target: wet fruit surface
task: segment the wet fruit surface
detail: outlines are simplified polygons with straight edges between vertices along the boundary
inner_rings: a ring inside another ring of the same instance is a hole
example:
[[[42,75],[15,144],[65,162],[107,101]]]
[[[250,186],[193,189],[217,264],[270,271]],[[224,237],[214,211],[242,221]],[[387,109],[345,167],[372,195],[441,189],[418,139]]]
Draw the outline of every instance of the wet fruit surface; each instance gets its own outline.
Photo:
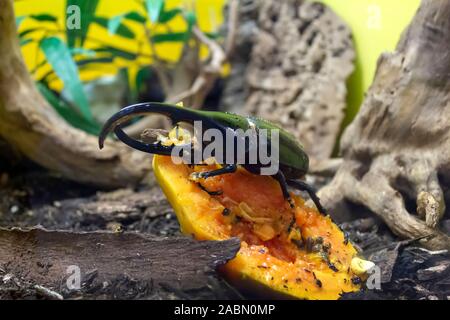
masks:
[[[324,217],[315,209],[308,207],[300,196],[292,195],[296,206],[292,209],[284,199],[278,183],[270,177],[254,175],[242,169],[232,174],[227,174],[207,179],[194,180],[190,178],[193,172],[208,171],[217,168],[216,165],[191,167],[181,164],[173,164],[170,157],[154,156],[154,171],[159,183],[175,210],[183,232],[189,234],[200,240],[219,240],[235,237],[241,238],[241,248],[237,256],[223,268],[224,273],[235,283],[240,283],[250,287],[254,284],[261,285],[284,295],[308,299],[337,299],[341,293],[359,290],[359,284],[354,284],[351,279],[355,277],[350,268],[351,262],[356,255],[356,251],[329,217]]]

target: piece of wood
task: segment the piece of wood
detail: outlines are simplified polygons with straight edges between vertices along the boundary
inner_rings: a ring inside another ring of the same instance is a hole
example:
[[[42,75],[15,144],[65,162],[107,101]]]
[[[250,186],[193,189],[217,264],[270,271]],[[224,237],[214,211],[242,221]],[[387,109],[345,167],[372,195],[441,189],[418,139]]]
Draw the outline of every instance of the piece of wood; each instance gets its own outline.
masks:
[[[344,204],[348,201],[365,206],[384,220],[394,233],[406,239],[425,237],[420,243],[432,249],[450,249],[450,237],[440,230],[440,221],[445,211],[445,202],[442,188],[450,187],[450,19],[450,0],[423,0],[420,8],[410,25],[404,33],[395,52],[382,55],[379,60],[375,79],[355,120],[346,130],[342,138],[341,147],[344,161],[331,183],[318,193],[328,211],[337,214],[347,209]]]
[[[160,188],[151,180],[137,189],[131,188],[118,189],[111,191],[99,191],[50,174],[42,168],[38,172],[0,173],[0,226],[7,227],[19,227],[26,228],[38,225],[50,230],[85,231],[114,230],[119,229],[157,236],[180,236],[179,225],[172,208]]]
[[[346,82],[354,68],[353,62],[355,55],[350,28],[329,8],[322,4],[299,0],[290,1],[254,1],[258,8],[257,29],[250,39],[254,41],[249,65],[246,70],[246,86],[248,94],[243,113],[250,113],[279,124],[293,134],[301,142],[311,159],[311,168],[314,168],[317,162],[331,157],[343,119],[347,93]],[[236,107],[243,105],[235,102]]]
[[[108,141],[104,150],[99,151],[97,138],[72,127],[63,120],[39,93],[24,63],[21,53],[16,28],[12,0],[0,0],[0,136],[12,146],[37,163],[70,179],[99,186],[112,187],[124,186],[137,183],[151,168],[150,160],[145,155],[131,150],[120,143]]]
[[[79,270],[81,277],[81,293],[87,294],[91,291],[102,291],[105,297],[113,297],[117,292],[116,284],[121,283],[127,286],[133,285],[134,290],[139,283],[143,291],[130,298],[147,298],[164,292],[178,298],[223,297],[227,290],[214,292],[218,281],[215,275],[215,269],[234,257],[240,248],[240,241],[236,238],[221,242],[207,241],[197,241],[187,238],[152,238],[133,233],[121,233],[101,232],[81,233],[57,231],[48,231],[41,229],[22,230],[18,229],[0,229],[0,267],[4,276],[9,274],[24,283],[29,283],[69,296],[76,294],[76,290],[70,290],[66,284],[73,285],[75,280],[71,276],[76,274],[74,270]]]

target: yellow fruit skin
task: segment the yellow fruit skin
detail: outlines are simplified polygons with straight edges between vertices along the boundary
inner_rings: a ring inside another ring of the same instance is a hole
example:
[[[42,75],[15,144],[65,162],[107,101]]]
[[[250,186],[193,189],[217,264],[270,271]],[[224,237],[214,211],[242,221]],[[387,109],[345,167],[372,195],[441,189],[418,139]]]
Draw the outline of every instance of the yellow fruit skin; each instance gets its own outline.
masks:
[[[314,266],[310,261],[312,254],[308,254],[308,262],[297,259],[294,263],[278,259],[268,253],[264,246],[249,245],[242,240],[240,250],[235,258],[219,269],[229,281],[240,288],[257,290],[257,295],[262,287],[273,297],[334,300],[339,298],[341,293],[357,291],[361,288],[350,281],[354,275],[349,269],[351,261],[356,255],[356,251],[351,244],[345,244],[344,236],[337,226],[327,217],[322,217],[322,222],[326,227],[327,234],[332,234],[341,261],[338,272],[332,271],[321,262]],[[199,240],[225,240],[230,238],[229,226],[220,223],[224,207],[221,203],[199,188],[196,184],[189,180],[190,169],[185,165],[174,165],[169,157],[161,156],[154,156],[153,163],[153,169],[157,180],[176,214],[183,233],[191,235]],[[311,228],[310,232],[316,232],[318,229]]]

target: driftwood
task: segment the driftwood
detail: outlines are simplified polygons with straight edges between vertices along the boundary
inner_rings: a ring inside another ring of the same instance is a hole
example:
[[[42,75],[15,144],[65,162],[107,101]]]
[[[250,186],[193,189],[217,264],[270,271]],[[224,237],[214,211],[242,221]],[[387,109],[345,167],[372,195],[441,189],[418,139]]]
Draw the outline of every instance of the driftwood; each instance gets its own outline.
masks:
[[[88,298],[91,293],[97,298],[189,298],[193,299],[204,298],[225,298],[224,294],[231,294],[227,297],[238,297],[232,289],[227,293],[222,290],[216,290],[219,281],[215,274],[215,269],[234,257],[240,246],[240,242],[237,238],[221,242],[197,241],[186,238],[151,238],[132,233],[109,233],[103,232],[83,233],[48,231],[41,229],[24,230],[14,229],[10,230],[0,229],[0,272],[3,284],[14,282],[7,290],[0,290],[0,298],[11,298],[11,286],[29,290],[37,290],[36,295],[51,299],[81,295]],[[80,287],[78,289],[76,276],[79,269]]]
[[[384,54],[380,57],[375,78],[357,117],[344,133],[341,144],[344,161],[331,183],[320,191],[319,196],[330,211],[337,213],[345,208],[346,200],[366,207],[383,219],[395,234],[408,239],[427,237],[421,241],[423,245],[435,249],[450,249],[450,237],[440,230],[440,221],[445,211],[445,204],[442,187],[449,187],[450,177],[450,30],[450,0],[423,0],[421,7],[410,25],[403,35],[394,53]]]
[[[143,154],[131,151],[121,143],[108,142],[105,150],[100,152],[96,138],[72,127],[64,121],[38,92],[27,70],[22,58],[15,24],[15,19],[12,0],[0,0],[0,136],[11,145],[32,160],[45,167],[73,180],[101,186],[113,187],[133,184],[140,180],[150,169],[150,161]]]
[[[88,231],[115,230],[119,228],[126,231],[133,231],[155,236],[180,236],[179,226],[173,210],[159,187],[153,181],[149,181],[138,189],[127,188],[101,192],[94,188],[90,188],[61,178],[57,176],[51,176],[48,172],[42,170],[35,172],[11,174],[0,174],[0,226],[29,228],[38,225],[50,230]]]
[[[252,113],[279,124],[290,131],[301,141],[312,160],[311,166],[314,167],[317,160],[327,159],[331,156],[343,118],[347,92],[346,81],[354,69],[353,62],[355,55],[350,30],[341,19],[328,8],[322,4],[299,0],[288,1],[253,1],[253,8],[258,8],[257,31],[247,22],[242,38],[256,31],[249,65],[246,71],[246,84],[249,91],[244,111],[246,113]],[[251,16],[248,12],[242,12],[246,17]],[[242,39],[237,43],[242,47]],[[248,3],[246,8],[251,8]]]

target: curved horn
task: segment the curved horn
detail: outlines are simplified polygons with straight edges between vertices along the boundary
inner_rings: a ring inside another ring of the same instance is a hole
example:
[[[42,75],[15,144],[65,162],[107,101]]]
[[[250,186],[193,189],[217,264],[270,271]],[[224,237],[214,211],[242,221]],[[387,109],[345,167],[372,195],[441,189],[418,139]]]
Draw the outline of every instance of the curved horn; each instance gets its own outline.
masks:
[[[129,146],[140,151],[153,154],[165,155],[170,156],[174,147],[173,145],[169,146],[165,146],[160,144],[161,143],[155,144],[144,143],[130,137],[124,132],[120,126],[117,126],[114,130],[114,132],[119,140],[120,140]]]
[[[110,132],[114,131],[118,139],[133,148],[147,153],[165,155],[171,155],[175,146],[165,146],[159,143],[152,144],[144,143],[129,136],[122,130],[122,125],[136,116],[152,113],[160,114],[169,117],[173,124],[180,122],[187,122],[192,124],[196,121],[202,121],[202,129],[215,128],[221,131],[225,134],[227,129],[221,124],[215,121],[200,111],[182,107],[160,103],[141,103],[139,104],[131,105],[124,108],[115,114],[105,123],[99,136],[99,146],[101,150],[104,146],[104,142]]]
[[[117,127],[119,127],[133,118],[133,117],[150,113],[157,113],[161,114],[166,115],[171,119],[168,107],[170,110],[170,106],[162,106],[158,104],[146,103],[137,104],[128,106],[122,109],[109,118],[106,123],[105,123],[99,136],[99,146],[101,150],[104,146],[104,142],[110,132],[115,131]],[[121,134],[119,129],[119,134],[127,141],[134,140],[126,135],[125,133]]]
[[[192,123],[195,121],[202,121],[203,128],[217,128],[225,133],[227,128],[212,119],[204,115],[200,111],[168,104],[160,103],[141,103],[139,104],[131,105],[124,108],[112,116],[105,124],[99,136],[99,145],[100,149],[104,147],[104,142],[109,133],[113,131],[117,134],[118,138],[128,145],[145,152],[149,152],[141,149],[149,150],[148,148],[149,144],[145,144],[131,138],[124,133],[119,127],[133,118],[133,117],[150,113],[154,113],[164,115],[171,119],[174,124],[182,121]]]

